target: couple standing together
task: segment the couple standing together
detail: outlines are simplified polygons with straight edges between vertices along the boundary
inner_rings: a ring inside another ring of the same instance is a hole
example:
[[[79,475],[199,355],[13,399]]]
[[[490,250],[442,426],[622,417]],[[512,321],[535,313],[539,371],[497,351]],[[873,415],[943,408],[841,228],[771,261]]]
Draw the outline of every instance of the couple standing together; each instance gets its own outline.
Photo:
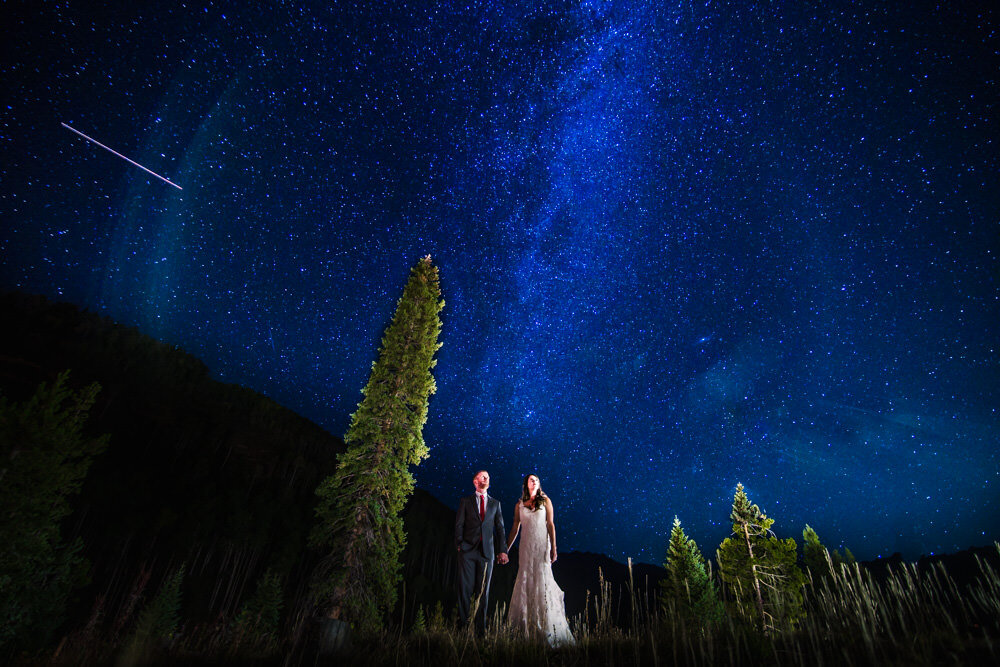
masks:
[[[508,562],[508,551],[521,531],[519,566],[508,614],[508,622],[512,628],[527,635],[543,638],[551,645],[574,643],[566,618],[563,593],[554,580],[551,566],[557,555],[552,503],[542,491],[539,478],[534,474],[524,477],[521,497],[514,510],[514,520],[509,536],[505,541],[503,519],[499,501],[488,494],[490,479],[488,472],[484,470],[476,473],[473,479],[476,493],[460,499],[455,524],[455,543],[458,554],[459,617],[463,625],[468,622],[470,600],[475,594],[479,600],[476,615],[477,629],[484,629],[494,562],[504,565]]]

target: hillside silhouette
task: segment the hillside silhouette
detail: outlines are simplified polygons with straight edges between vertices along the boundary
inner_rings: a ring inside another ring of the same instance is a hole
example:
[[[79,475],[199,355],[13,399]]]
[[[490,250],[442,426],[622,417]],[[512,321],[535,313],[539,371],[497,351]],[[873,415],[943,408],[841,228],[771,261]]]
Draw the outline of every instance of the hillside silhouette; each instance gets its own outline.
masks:
[[[303,612],[308,578],[317,557],[306,548],[319,481],[333,472],[344,441],[267,397],[243,387],[213,380],[206,365],[189,353],[97,314],[35,295],[0,293],[0,312],[7,325],[0,330],[0,393],[12,402],[28,399],[41,382],[51,383],[63,370],[70,369],[70,385],[76,389],[97,381],[102,387],[86,427],[91,435],[110,433],[110,446],[94,462],[63,531],[66,538],[82,537],[91,567],[91,584],[78,593],[67,626],[72,627],[97,614],[110,623],[126,625],[139,597],[148,597],[173,570],[186,563],[184,613],[203,622],[235,614],[266,570],[279,573],[293,613]],[[447,615],[455,602],[455,561],[451,546],[454,510],[418,488],[404,514],[409,542],[403,556],[405,593],[396,612],[400,621],[412,617],[418,605],[429,607],[441,601]],[[604,556],[564,552],[555,566],[555,576],[566,591],[567,612],[582,613],[588,593],[597,594],[601,570],[615,601],[627,589],[627,567]],[[494,600],[509,600],[517,567],[516,550],[512,564],[496,570]],[[653,591],[660,568],[640,565],[634,572],[637,590]]]
[[[95,460],[62,533],[69,539],[81,536],[90,566],[90,583],[76,593],[63,633],[98,624],[101,634],[114,636],[133,624],[139,602],[149,598],[182,563],[186,572],[182,611],[186,623],[212,625],[234,617],[268,571],[280,577],[284,602],[283,628],[299,627],[310,610],[306,600],[309,578],[318,557],[305,546],[313,521],[316,485],[333,472],[344,441],[267,397],[243,387],[213,380],[206,365],[190,354],[99,315],[35,295],[3,293],[0,300],[0,390],[7,401],[25,401],[42,382],[50,383],[67,368],[74,389],[96,381],[102,386],[86,427],[91,435],[110,434],[110,447]],[[403,555],[403,591],[392,620],[408,628],[422,607],[427,612],[440,601],[446,618],[454,612],[455,560],[452,548],[454,509],[418,488],[404,512],[407,546]],[[591,609],[602,588],[616,625],[629,627],[635,605],[653,608],[663,568],[639,563],[631,568],[600,554],[563,553],[553,568],[571,617]],[[921,558],[917,566],[923,572],[943,563],[960,586],[977,571],[977,557],[999,568],[996,549],[980,548],[952,555]],[[516,548],[509,566],[495,568],[493,605],[509,602],[517,567]],[[878,578],[903,562],[898,555],[861,565]]]

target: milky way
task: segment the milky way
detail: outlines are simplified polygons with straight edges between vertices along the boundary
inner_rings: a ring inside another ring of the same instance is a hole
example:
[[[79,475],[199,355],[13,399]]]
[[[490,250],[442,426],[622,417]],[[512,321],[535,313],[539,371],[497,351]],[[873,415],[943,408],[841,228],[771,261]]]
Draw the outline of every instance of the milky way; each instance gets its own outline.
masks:
[[[81,3],[4,3],[0,188],[2,286],[69,300],[180,346],[206,360],[216,377],[258,390],[343,435],[410,267],[428,252],[440,267],[446,304],[435,395],[425,433],[432,456],[417,469],[418,484],[451,505],[471,487],[471,473],[485,466],[509,514],[523,474],[536,471],[555,504],[560,547],[659,562],[674,514],[708,554],[728,532],[728,511],[737,481],[775,520],[779,536],[798,536],[808,522],[830,546],[849,547],[858,557],[950,551],[1000,538],[1000,434],[998,171],[997,153],[1000,45],[996,5],[879,3],[596,3],[397,3],[335,9],[327,3],[217,3],[142,9],[139,2],[95,11]],[[59,122],[83,128],[184,188],[179,192],[65,132]]]

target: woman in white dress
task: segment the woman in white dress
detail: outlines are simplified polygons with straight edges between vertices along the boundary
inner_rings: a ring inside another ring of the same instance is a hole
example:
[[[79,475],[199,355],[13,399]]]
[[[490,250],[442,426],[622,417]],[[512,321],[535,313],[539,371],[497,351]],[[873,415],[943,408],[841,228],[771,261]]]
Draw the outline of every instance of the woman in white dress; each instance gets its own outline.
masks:
[[[528,635],[543,638],[552,646],[575,643],[566,618],[563,592],[554,580],[551,565],[557,559],[556,538],[552,502],[542,491],[539,477],[530,473],[524,480],[521,499],[514,509],[514,519],[507,545],[509,551],[520,531],[523,531],[519,551],[519,567],[511,600],[508,618],[511,627]]]

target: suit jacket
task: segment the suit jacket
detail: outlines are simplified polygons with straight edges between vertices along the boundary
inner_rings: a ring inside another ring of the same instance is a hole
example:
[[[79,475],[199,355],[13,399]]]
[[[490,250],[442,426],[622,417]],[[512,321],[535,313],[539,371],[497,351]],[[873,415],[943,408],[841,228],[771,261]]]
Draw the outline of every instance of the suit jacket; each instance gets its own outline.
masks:
[[[455,523],[455,545],[463,554],[479,548],[486,559],[492,560],[496,553],[507,553],[505,531],[500,503],[496,498],[487,495],[487,500],[484,520],[480,519],[476,496],[474,494],[460,498]]]

